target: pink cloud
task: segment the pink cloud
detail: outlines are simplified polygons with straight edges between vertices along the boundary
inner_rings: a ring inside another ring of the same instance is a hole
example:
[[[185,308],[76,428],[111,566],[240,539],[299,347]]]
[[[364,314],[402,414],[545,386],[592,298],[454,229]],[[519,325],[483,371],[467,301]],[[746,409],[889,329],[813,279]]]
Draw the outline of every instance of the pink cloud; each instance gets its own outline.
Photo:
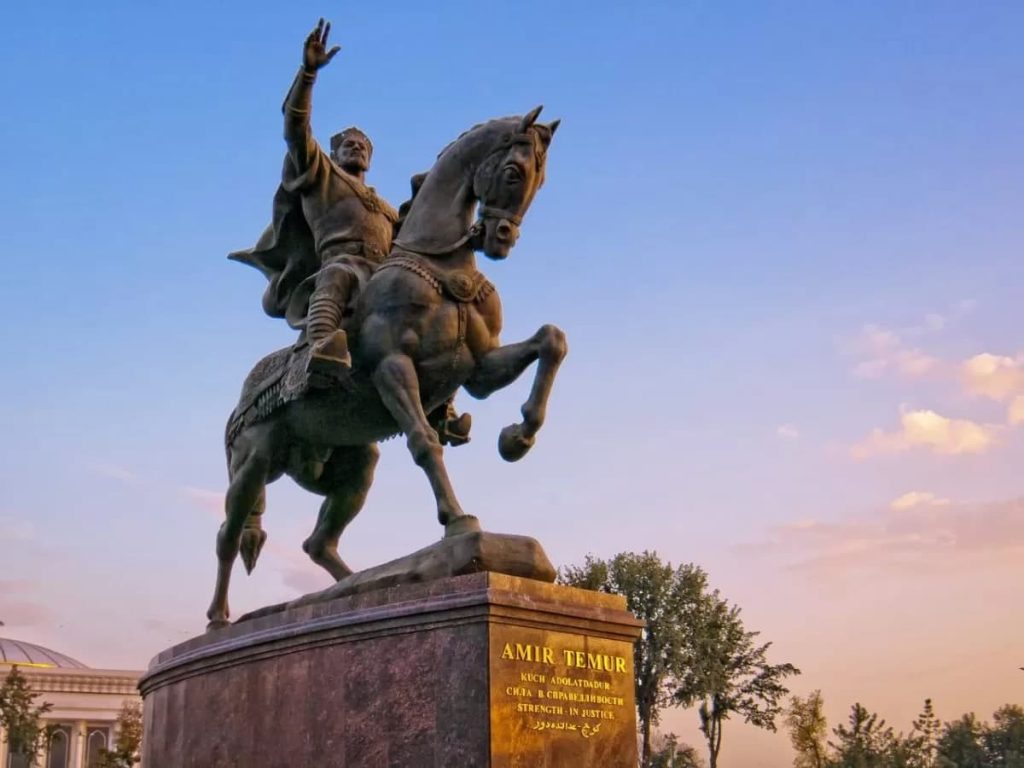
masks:
[[[116,465],[99,463],[94,463],[87,465],[89,470],[102,476],[128,484],[134,484],[138,483],[140,479],[138,475],[132,471],[124,467]]]
[[[1002,402],[1024,394],[1024,355],[1012,357],[983,353],[966,360],[961,366],[961,374],[964,387],[969,394],[985,397]]]
[[[52,611],[43,603],[30,598],[30,595],[38,591],[39,585],[35,582],[27,580],[0,580],[0,620],[8,627],[29,627],[45,625],[51,623],[54,617]]]
[[[798,568],[815,567],[874,568],[916,564],[948,564],[1004,555],[1024,553],[1024,497],[1001,501],[981,503],[952,503],[927,492],[912,492],[901,497],[888,509],[834,522],[804,521],[776,526],[769,530],[767,540],[752,546],[793,558],[790,566]]]
[[[224,493],[221,491],[216,491],[195,487],[188,486],[180,489],[183,494],[199,509],[212,515],[219,521],[223,520],[224,514]]]
[[[893,373],[912,378],[925,376],[936,371],[941,365],[939,360],[915,347],[908,345],[900,334],[892,330],[876,325],[867,325],[862,328],[860,335],[849,345],[850,352],[861,360],[853,367],[854,374],[862,378],[875,379],[889,373]],[[937,330],[944,327],[945,321],[940,315],[929,315],[926,321],[926,329]]]

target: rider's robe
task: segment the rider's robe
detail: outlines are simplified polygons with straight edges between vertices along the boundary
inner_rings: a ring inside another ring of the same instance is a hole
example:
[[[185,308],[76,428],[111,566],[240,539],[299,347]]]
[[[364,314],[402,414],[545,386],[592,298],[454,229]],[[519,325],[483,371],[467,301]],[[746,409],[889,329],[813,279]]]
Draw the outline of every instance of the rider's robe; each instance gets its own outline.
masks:
[[[230,258],[259,269],[269,281],[262,300],[264,311],[272,317],[284,317],[295,329],[303,326],[308,302],[317,271],[326,260],[348,263],[362,283],[389,252],[399,214],[370,187],[340,168],[315,141],[310,141],[306,171],[300,174],[290,153],[285,157],[281,183],[274,195],[272,221],[253,248],[231,253]]]

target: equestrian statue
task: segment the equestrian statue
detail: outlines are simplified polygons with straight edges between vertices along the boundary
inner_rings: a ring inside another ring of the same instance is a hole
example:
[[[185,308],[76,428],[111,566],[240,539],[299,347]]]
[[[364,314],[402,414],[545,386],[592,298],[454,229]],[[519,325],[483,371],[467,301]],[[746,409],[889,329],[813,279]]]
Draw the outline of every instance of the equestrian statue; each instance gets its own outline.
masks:
[[[460,506],[443,462],[443,445],[460,446],[469,440],[470,418],[456,413],[452,399],[460,387],[480,399],[514,382],[535,360],[539,365],[520,422],[502,429],[498,452],[507,461],[517,461],[530,449],[542,424],[556,372],[567,352],[566,336],[555,325],[544,325],[526,341],[501,346],[502,313],[497,290],[476,267],[476,250],[497,261],[506,258],[517,241],[522,219],[544,181],[547,151],[559,122],[539,123],[540,106],[523,116],[499,118],[472,127],[443,150],[428,173],[413,176],[413,196],[397,212],[364,182],[373,150],[368,136],[354,127],[332,137],[330,155],[313,139],[310,127],[311,93],[317,74],[340,50],[327,48],[330,25],[321,20],[305,42],[302,66],[283,104],[287,153],[270,226],[252,249],[231,254],[231,258],[258,268],[269,279],[262,303],[267,315],[283,318],[300,333],[295,345],[266,355],[250,372],[226,427],[225,440],[229,478],[223,522],[216,537],[218,568],[214,596],[206,616],[212,629],[229,623],[228,586],[237,555],[251,573],[267,536],[262,525],[266,485],[287,474],[304,489],[324,497],[314,529],[302,545],[307,555],[339,581],[353,572],[338,555],[339,536],[364,505],[378,458],[377,442],[402,434],[413,459],[428,476],[445,538],[480,530],[479,521]]]

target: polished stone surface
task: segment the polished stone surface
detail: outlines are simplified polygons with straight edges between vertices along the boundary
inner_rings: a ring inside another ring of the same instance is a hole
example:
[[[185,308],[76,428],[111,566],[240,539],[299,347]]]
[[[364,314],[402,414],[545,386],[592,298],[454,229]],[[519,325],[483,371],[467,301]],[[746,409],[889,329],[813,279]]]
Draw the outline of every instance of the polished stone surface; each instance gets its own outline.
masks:
[[[632,645],[641,628],[618,597],[487,572],[380,590],[292,608],[211,632],[157,655],[140,685],[145,698],[146,733],[144,763],[145,767],[334,766],[356,768],[477,768],[562,768],[566,766],[634,767],[636,756]]]

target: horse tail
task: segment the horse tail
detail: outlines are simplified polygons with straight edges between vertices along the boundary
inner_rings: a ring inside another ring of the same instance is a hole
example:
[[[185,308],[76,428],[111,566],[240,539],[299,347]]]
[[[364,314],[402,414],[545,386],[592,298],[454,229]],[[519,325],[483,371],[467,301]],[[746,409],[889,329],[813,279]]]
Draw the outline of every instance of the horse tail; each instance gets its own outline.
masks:
[[[224,443],[229,480],[231,476],[232,447],[234,438],[237,433],[237,424],[238,420],[236,410],[233,409],[229,416],[225,426]]]

